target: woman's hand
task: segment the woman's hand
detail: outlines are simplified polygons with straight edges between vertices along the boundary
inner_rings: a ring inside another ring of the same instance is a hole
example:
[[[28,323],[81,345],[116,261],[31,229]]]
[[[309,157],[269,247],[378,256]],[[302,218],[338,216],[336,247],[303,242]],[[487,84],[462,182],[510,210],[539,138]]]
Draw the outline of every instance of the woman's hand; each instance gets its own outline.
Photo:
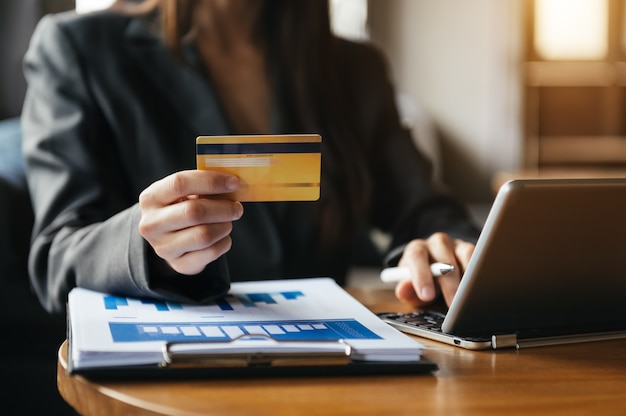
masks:
[[[203,170],[190,170],[175,173],[153,183],[139,195],[139,206],[141,210],[141,219],[139,225],[139,232],[155,250],[156,254],[165,260],[178,273],[192,275],[199,273],[209,264],[231,249],[232,242],[230,235],[232,228],[232,222],[240,218],[244,212],[241,202],[220,198],[211,199],[211,196],[232,192],[240,187],[239,177],[215,171]]]
[[[396,287],[395,292],[398,299],[418,309],[434,301],[439,293],[443,293],[446,304],[450,305],[459,285],[463,273],[475,248],[474,244],[453,238],[444,233],[435,233],[426,240],[413,240],[407,245],[399,262],[399,266],[406,267],[410,270],[411,278],[399,282]],[[440,277],[433,277],[429,265],[434,262],[448,263],[454,266],[454,270]]]

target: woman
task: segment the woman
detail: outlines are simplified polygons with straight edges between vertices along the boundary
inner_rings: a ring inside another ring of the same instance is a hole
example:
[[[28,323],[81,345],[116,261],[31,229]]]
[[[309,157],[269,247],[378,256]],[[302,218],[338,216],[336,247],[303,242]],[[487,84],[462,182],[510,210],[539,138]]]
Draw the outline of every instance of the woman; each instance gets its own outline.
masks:
[[[461,205],[434,189],[430,181],[430,165],[414,147],[409,132],[401,127],[383,58],[373,47],[338,39],[330,33],[327,2],[316,0],[217,0],[175,1],[163,0],[115,4],[112,10],[81,16],[66,14],[48,16],[40,22],[24,60],[28,91],[23,113],[24,149],[36,220],[30,259],[31,280],[42,304],[50,312],[63,312],[68,291],[75,286],[134,296],[205,302],[226,291],[230,281],[330,275],[343,284],[354,239],[364,227],[377,227],[392,234],[397,262],[411,269],[412,279],[397,283],[396,296],[416,306],[434,300],[439,289],[450,303],[470,256],[477,233]],[[210,197],[239,188],[239,178],[216,172],[195,170],[195,138],[200,135],[263,134],[319,133],[323,137],[321,199],[317,202],[246,203]],[[435,282],[427,265],[434,260],[453,264],[456,271]]]

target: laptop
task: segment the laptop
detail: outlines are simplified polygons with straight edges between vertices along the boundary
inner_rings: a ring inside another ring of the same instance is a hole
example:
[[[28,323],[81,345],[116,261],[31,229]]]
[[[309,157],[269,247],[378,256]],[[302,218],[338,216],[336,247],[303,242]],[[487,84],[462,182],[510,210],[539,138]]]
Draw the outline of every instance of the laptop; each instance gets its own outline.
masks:
[[[502,186],[495,199],[453,302],[445,313],[433,311],[419,311],[411,313],[380,313],[379,317],[401,331],[470,349],[518,348],[588,341],[626,338],[626,179],[548,179],[512,180]]]

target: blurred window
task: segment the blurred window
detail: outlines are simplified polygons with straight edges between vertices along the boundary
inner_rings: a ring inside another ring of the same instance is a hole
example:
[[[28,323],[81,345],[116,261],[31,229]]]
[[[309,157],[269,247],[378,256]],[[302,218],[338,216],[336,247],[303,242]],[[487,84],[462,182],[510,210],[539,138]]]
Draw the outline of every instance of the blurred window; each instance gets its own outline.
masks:
[[[76,6],[76,11],[79,13],[84,13],[97,10],[103,9],[111,5],[115,0],[75,0]]]
[[[329,0],[331,23],[334,33],[342,37],[355,40],[364,40],[369,38],[367,26],[367,0]]]
[[[534,46],[540,57],[549,60],[589,60],[604,59],[608,51],[608,0],[537,0],[535,8],[535,41]]]
[[[626,66],[626,0],[533,0],[525,3],[527,12],[527,36],[523,79],[525,90],[525,125],[524,164],[527,169],[561,169],[571,171],[597,172],[626,168]]]

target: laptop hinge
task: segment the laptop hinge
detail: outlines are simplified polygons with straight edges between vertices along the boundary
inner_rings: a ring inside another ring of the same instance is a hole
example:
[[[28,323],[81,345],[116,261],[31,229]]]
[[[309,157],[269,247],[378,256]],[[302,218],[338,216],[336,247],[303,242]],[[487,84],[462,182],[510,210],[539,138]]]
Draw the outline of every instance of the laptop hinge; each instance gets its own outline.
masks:
[[[518,348],[518,342],[516,334],[503,334],[499,335],[492,335],[492,348],[495,349],[506,348],[513,347]]]

